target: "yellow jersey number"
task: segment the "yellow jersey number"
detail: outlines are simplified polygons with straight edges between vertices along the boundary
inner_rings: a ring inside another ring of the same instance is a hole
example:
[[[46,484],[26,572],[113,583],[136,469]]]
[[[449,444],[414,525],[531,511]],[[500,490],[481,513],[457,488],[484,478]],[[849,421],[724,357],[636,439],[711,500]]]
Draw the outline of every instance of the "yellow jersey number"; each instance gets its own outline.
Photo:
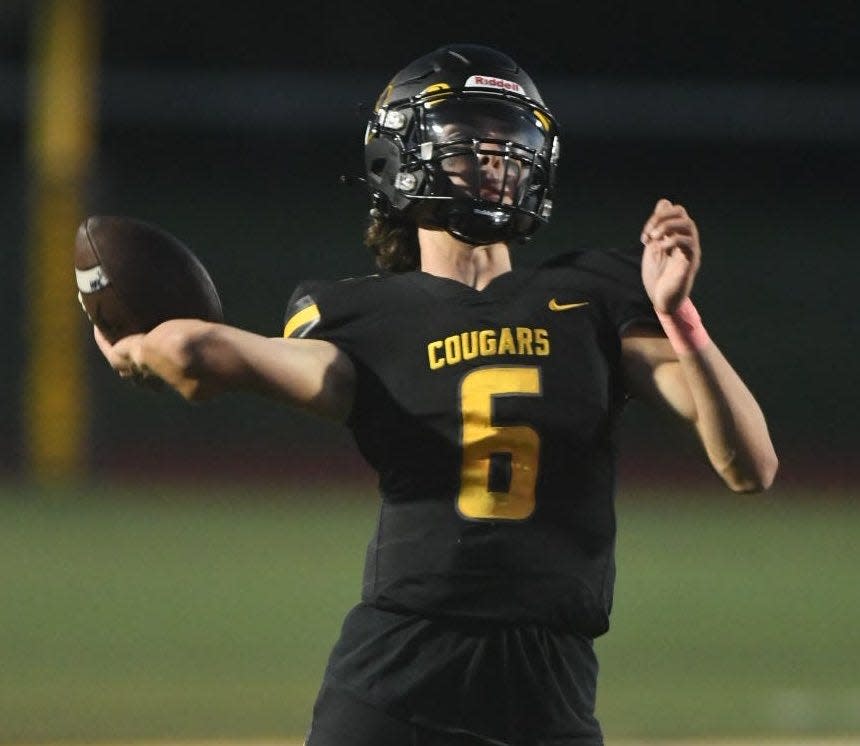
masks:
[[[457,505],[458,512],[468,519],[494,519],[523,520],[534,512],[540,445],[539,433],[527,425],[495,425],[492,420],[493,398],[501,396],[541,396],[540,368],[532,366],[490,366],[474,370],[465,375],[460,384],[462,462],[460,488]]]

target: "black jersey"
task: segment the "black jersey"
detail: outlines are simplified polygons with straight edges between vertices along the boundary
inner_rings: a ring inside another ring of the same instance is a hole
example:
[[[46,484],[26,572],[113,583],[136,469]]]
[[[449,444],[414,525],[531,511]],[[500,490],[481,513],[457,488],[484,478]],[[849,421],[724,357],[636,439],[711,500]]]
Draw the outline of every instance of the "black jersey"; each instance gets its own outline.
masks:
[[[620,336],[626,325],[658,322],[640,280],[640,251],[604,251],[568,253],[535,269],[517,269],[499,276],[480,292],[459,282],[419,272],[374,275],[331,282],[304,282],[293,294],[286,317],[284,336],[307,336],[331,341],[350,356],[357,373],[355,400],[348,422],[361,453],[378,474],[382,501],[376,533],[368,547],[362,597],[364,604],[383,609],[468,620],[494,620],[505,623],[537,623],[595,638],[607,629],[614,582],[614,429],[626,397],[619,370]]]

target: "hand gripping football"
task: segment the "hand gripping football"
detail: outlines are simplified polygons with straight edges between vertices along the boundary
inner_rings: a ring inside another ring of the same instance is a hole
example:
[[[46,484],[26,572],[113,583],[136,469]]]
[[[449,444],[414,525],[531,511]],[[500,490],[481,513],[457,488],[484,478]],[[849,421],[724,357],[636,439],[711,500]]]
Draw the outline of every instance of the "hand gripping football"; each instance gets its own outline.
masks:
[[[90,216],[80,225],[75,240],[75,272],[81,305],[89,318],[112,343],[131,334],[149,331],[164,321],[175,318],[195,318],[218,322],[223,321],[222,304],[216,288],[206,268],[191,250],[175,236],[152,224],[128,217],[106,216]]]

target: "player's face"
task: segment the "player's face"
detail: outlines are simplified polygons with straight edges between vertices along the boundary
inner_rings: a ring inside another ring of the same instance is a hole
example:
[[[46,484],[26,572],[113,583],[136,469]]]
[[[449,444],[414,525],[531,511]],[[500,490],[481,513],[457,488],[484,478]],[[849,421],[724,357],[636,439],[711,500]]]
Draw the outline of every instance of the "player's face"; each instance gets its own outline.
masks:
[[[461,189],[470,196],[486,201],[513,205],[519,186],[529,174],[529,165],[506,156],[504,141],[509,139],[503,132],[487,132],[484,136],[486,140],[474,139],[474,151],[445,158],[442,162],[443,171],[455,188]],[[450,139],[461,139],[461,134],[457,132],[458,125],[448,125],[442,135]]]
[[[517,202],[522,186],[526,184],[531,171],[531,157],[543,145],[544,133],[537,128],[525,111],[503,106],[468,107],[463,105],[450,105],[432,113],[430,132],[435,143],[439,144],[442,155],[440,160],[441,168],[453,187],[469,197],[499,204],[513,205]]]

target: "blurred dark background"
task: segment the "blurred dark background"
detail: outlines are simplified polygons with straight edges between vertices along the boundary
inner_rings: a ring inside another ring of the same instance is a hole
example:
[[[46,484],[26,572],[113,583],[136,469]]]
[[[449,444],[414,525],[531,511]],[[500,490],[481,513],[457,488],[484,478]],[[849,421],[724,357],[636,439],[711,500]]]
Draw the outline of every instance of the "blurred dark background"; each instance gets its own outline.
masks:
[[[533,76],[562,127],[561,184],[552,221],[532,242],[516,249],[515,261],[525,265],[574,247],[632,244],[658,197],[680,200],[698,221],[705,257],[694,295],[709,329],[764,406],[783,465],[781,480],[855,484],[860,436],[855,378],[860,364],[857,296],[860,224],[860,5],[846,0],[804,7],[772,3],[511,3],[181,2],[104,2],[101,19],[98,149],[86,193],[87,214],[129,214],[159,224],[183,238],[205,262],[219,287],[229,322],[266,334],[279,335],[286,301],[296,283],[307,277],[337,277],[374,271],[360,241],[368,205],[363,189],[340,184],[341,174],[360,174],[366,109],[393,74],[414,58],[448,41],[486,43],[510,54]],[[93,473],[151,474],[155,469],[209,476],[363,473],[344,431],[240,394],[199,406],[119,383],[86,337],[90,448],[86,459]],[[0,219],[5,229],[0,261],[0,306],[6,329],[0,373],[0,474],[15,475],[25,470],[24,367],[28,348],[26,259],[28,248],[28,82],[36,3],[0,1]],[[632,404],[622,437],[628,473],[645,476],[665,463],[688,463],[690,476],[708,476],[697,449],[673,424]],[[69,295],[56,300],[56,314],[80,314],[74,295],[69,235]]]

